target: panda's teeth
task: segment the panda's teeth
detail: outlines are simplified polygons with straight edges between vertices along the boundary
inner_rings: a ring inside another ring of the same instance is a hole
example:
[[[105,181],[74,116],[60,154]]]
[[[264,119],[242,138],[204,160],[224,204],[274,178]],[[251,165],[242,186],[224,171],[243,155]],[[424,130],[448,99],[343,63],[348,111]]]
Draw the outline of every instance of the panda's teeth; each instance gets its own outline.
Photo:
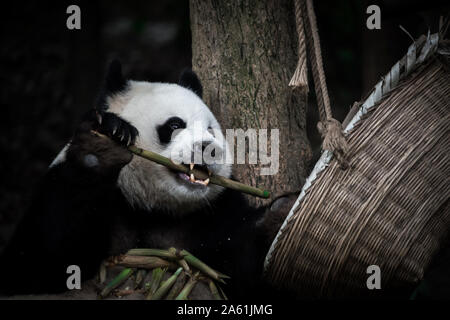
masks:
[[[190,177],[190,181],[193,182],[195,182],[196,181],[193,173],[191,173]]]
[[[206,186],[208,185],[209,181],[209,179],[205,180],[195,180],[195,183],[200,184]]]
[[[194,163],[190,163],[190,170],[193,170],[194,166]]]

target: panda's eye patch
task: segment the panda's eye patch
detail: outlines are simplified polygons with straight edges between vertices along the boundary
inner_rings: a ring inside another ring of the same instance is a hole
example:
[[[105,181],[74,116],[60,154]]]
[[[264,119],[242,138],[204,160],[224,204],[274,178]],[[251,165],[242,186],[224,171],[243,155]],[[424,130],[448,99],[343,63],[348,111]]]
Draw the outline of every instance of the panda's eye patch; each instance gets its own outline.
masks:
[[[182,129],[186,128],[186,124],[181,118],[177,117],[171,117],[163,124],[158,126],[157,129],[158,134],[160,142],[165,144],[170,142],[172,137],[172,133],[176,130],[178,129]]]

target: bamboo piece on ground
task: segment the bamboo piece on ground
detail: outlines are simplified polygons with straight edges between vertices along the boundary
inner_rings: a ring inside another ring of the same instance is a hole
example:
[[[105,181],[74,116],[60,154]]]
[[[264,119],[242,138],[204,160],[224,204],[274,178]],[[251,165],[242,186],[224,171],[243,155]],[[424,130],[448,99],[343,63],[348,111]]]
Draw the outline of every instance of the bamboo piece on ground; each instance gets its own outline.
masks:
[[[212,278],[220,282],[225,283],[223,279],[224,278],[231,278],[228,276],[218,272],[210,267],[200,260],[185,250],[182,250],[180,253],[185,255],[184,258],[189,264],[206,274]]]
[[[158,268],[157,268],[152,271],[152,278],[150,284],[149,292],[147,296],[147,300],[151,300],[152,297],[160,286],[162,279],[165,273],[166,269]]]
[[[102,284],[106,281],[107,273],[107,268],[106,263],[107,262],[103,261],[102,262],[99,269],[99,283]]]
[[[212,279],[209,279],[208,281],[210,290],[215,300],[223,300],[219,292],[217,287]]]
[[[183,270],[176,280],[174,284],[167,295],[165,299],[166,300],[173,300],[181,291],[183,289],[186,282],[187,274]]]
[[[145,278],[147,274],[147,270],[143,269],[139,269],[137,272],[135,281],[134,288],[135,289],[139,288],[141,284]]]
[[[162,258],[168,258],[166,259],[176,260],[182,257],[181,255],[177,255],[176,250],[174,253],[172,250],[154,249],[140,248],[136,248],[134,249],[130,249],[127,253],[128,255],[141,256],[154,256]]]
[[[110,294],[112,290],[113,290],[123,283],[131,276],[134,271],[132,268],[127,268],[123,270],[122,270],[120,274],[107,284],[105,288],[101,291],[100,296],[102,298],[104,298]]]
[[[171,288],[175,282],[178,276],[183,269],[181,267],[179,268],[178,268],[174,274],[161,284],[161,285],[152,296],[149,300],[159,300],[163,298]]]
[[[148,256],[136,256],[127,254],[119,257],[117,264],[123,266],[128,267],[148,269],[153,269],[161,267],[162,268],[166,267],[172,270],[175,270],[177,266],[175,263],[168,261],[162,259],[158,257]]]
[[[176,300],[187,300],[190,293],[198,281],[199,272],[198,272],[193,276],[191,277],[184,287],[180,293],[175,299]]]

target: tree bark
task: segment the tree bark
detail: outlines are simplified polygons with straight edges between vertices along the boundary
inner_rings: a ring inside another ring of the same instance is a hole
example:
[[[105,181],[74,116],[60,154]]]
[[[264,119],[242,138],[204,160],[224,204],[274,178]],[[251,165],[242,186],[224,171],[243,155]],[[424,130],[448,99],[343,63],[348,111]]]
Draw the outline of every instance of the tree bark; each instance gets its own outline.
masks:
[[[193,68],[203,82],[205,100],[221,124],[223,129],[268,129],[268,155],[270,155],[270,129],[279,129],[279,169],[276,175],[260,175],[260,168],[268,165],[261,165],[259,159],[257,165],[235,164],[234,176],[241,182],[270,190],[273,198],[282,194],[300,190],[307,174],[307,167],[311,157],[311,151],[306,132],[306,119],[307,97],[306,93],[292,91],[288,84],[295,70],[297,59],[297,34],[295,26],[294,7],[292,0],[266,1],[249,0],[217,1],[190,0],[190,11],[192,38]],[[250,204],[266,204],[265,200],[249,197]]]

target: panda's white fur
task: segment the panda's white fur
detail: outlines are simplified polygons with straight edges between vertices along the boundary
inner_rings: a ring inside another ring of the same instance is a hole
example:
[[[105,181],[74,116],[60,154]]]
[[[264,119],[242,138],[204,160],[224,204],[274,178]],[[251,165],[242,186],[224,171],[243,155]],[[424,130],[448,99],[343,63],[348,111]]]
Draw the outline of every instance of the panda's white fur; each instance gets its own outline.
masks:
[[[212,173],[226,177],[231,177],[232,165],[224,160],[230,159],[229,147],[224,137],[219,124],[213,114],[200,97],[190,90],[176,84],[160,83],[154,83],[130,80],[125,91],[121,93],[117,93],[107,98],[108,112],[113,113],[126,120],[138,130],[139,134],[135,143],[138,147],[158,153],[177,162],[183,162],[182,155],[186,155],[186,151],[191,151],[196,143],[207,141],[215,146],[215,150],[221,150],[223,161],[208,166]],[[162,209],[170,212],[187,213],[202,207],[208,206],[223,189],[219,186],[210,184],[206,187],[184,182],[173,172],[163,166],[134,155],[131,162],[121,170],[117,183],[122,192],[132,206],[151,211],[151,209]],[[159,140],[157,133],[157,126],[162,124],[171,117],[180,117],[186,124],[186,128],[179,131],[168,144],[162,144]],[[54,161],[51,167],[65,160],[66,146]]]

